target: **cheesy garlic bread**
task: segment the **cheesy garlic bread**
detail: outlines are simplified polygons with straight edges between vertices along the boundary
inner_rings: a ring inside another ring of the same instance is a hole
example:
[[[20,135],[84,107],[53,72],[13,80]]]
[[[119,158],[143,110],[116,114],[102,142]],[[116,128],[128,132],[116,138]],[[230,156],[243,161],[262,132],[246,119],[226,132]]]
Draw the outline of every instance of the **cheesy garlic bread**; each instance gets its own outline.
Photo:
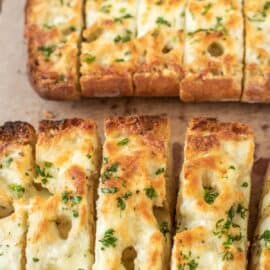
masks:
[[[33,189],[32,182],[34,171],[34,164],[33,145],[35,141],[35,132],[32,126],[23,122],[6,122],[0,129],[0,268],[11,270],[25,270],[25,251],[27,224],[27,212],[26,203]]]
[[[26,270],[45,269],[91,269],[94,259],[94,218],[95,182],[98,175],[99,153],[99,144],[96,127],[96,124],[90,120],[71,119],[60,121],[43,121],[40,123],[38,136],[36,147],[36,174],[35,182],[39,184],[49,192],[49,196],[44,196],[38,195],[32,198],[29,211],[29,226],[27,236],[26,256],[27,260]]]
[[[28,0],[26,7],[25,35],[27,39],[28,47],[28,69],[30,80],[38,94],[45,98],[65,100],[70,99],[76,99],[80,96],[78,75],[79,71],[79,63],[78,59],[80,38],[81,32],[83,25],[83,0]]]
[[[97,226],[95,252],[96,259],[92,270],[108,269],[129,269],[154,270],[169,269],[171,222],[168,196],[168,190],[169,180],[167,176],[168,172],[168,156],[170,131],[167,118],[162,116],[129,116],[108,118],[105,122],[105,141],[103,151],[103,163],[98,191],[99,197],[97,203]]]
[[[186,269],[214,270],[223,269],[246,269],[247,263],[247,253],[248,243],[247,239],[248,211],[251,181],[250,176],[253,162],[254,146],[253,132],[245,125],[238,123],[220,123],[213,119],[200,118],[191,120],[188,128],[185,145],[184,162],[181,174],[180,185],[177,207],[177,231],[174,241],[171,270]]]
[[[246,31],[245,42],[246,46],[245,61],[245,77],[242,101],[253,103],[257,102],[270,103],[270,39],[269,35],[270,29],[270,2],[266,0],[253,1],[251,0],[245,0],[245,21]]]

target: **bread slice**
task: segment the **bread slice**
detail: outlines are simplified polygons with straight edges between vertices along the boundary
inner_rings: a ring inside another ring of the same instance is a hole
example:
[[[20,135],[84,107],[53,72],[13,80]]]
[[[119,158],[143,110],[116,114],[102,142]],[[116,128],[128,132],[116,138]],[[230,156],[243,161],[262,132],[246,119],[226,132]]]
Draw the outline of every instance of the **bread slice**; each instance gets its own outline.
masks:
[[[243,51],[244,44],[243,39],[243,29],[242,0],[224,1],[216,1],[212,0],[206,1],[192,0],[188,0],[187,5],[185,21],[185,38],[184,59],[185,79],[181,82],[180,91],[180,96],[183,101],[188,102],[213,101],[239,101],[241,96],[242,87]]]
[[[32,181],[34,168],[33,153],[33,144],[35,140],[35,132],[32,126],[23,122],[8,122],[0,127],[0,263],[1,269],[20,270],[25,269],[25,245],[27,225],[26,220],[27,216],[26,207],[26,203],[32,191]]]
[[[270,218],[269,209],[270,205],[269,201],[270,187],[270,166],[269,167],[265,179],[263,190],[261,198],[261,203],[258,218],[258,223],[255,234],[252,248],[251,259],[251,263],[250,270],[266,270],[270,268],[270,252],[269,248]]]
[[[28,69],[31,82],[38,94],[45,98],[58,100],[77,99],[80,95],[78,83],[78,51],[80,40],[80,35],[83,24],[83,19],[82,10],[84,0],[53,0],[49,1],[43,0],[28,0],[26,6],[25,13],[26,19],[25,34],[28,45]]]
[[[134,75],[135,95],[140,96],[179,96],[179,83],[184,75],[182,67],[184,42],[184,30],[185,0],[169,1],[170,0],[154,1],[143,0],[139,2],[137,15],[138,33],[138,38],[136,43],[138,56],[138,64]]]
[[[37,143],[36,148],[36,172],[37,176],[35,182],[47,189],[51,194],[49,197],[37,196],[31,201],[31,206],[29,212],[29,227],[27,237],[27,246],[26,251],[27,261],[26,270],[45,269],[91,269],[94,258],[93,250],[94,244],[94,201],[95,199],[94,188],[98,173],[99,153],[99,144],[95,122],[91,120],[71,119],[60,121],[43,121],[40,123]]]
[[[269,1],[263,0],[255,1],[247,0],[244,7],[245,13],[245,19],[246,33],[245,42],[246,46],[245,61],[245,73],[244,90],[242,98],[242,101],[253,103],[255,102],[270,103],[270,69],[269,65],[270,57],[270,47],[269,49],[270,39],[269,35],[270,27],[270,8]]]
[[[132,0],[128,1],[116,0],[98,1],[86,0],[85,12],[86,16],[86,28],[83,34],[84,42],[82,43],[81,58],[81,78],[80,80],[83,96],[133,96],[132,73],[135,67],[136,51],[133,42],[132,42],[136,35],[136,12],[137,0]]]
[[[105,122],[105,141],[103,151],[103,162],[98,192],[99,197],[97,203],[97,227],[95,253],[96,257],[93,270],[106,269],[142,269],[169,269],[171,223],[170,219],[167,186],[170,182],[167,177],[169,141],[170,130],[167,118],[163,116],[128,116],[108,118]]]
[[[186,269],[246,269],[247,263],[246,255],[248,246],[247,233],[251,179],[250,175],[253,162],[254,146],[253,132],[246,125],[239,123],[219,123],[215,119],[199,118],[191,121],[188,128],[185,144],[184,162],[181,174],[180,185],[177,207],[177,231],[174,241],[171,270]]]

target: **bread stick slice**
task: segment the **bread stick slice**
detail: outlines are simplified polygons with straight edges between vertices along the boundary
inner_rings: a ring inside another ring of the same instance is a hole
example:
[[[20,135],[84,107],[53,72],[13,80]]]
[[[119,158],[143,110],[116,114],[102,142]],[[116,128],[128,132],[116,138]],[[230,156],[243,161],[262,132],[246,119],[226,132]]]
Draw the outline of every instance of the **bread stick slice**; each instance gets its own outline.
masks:
[[[200,118],[191,120],[188,127],[185,144],[184,162],[181,174],[180,185],[177,207],[177,231],[174,241],[171,270],[186,269],[246,269],[247,263],[246,255],[248,246],[247,233],[251,179],[250,175],[253,162],[254,146],[253,132],[246,125],[239,123],[220,123],[214,119]]]
[[[242,87],[242,78],[244,42],[243,43],[244,29],[243,31],[242,0],[227,1],[219,0],[199,1],[201,0],[188,0],[187,5],[185,21],[185,38],[184,59],[185,79],[181,82],[180,91],[180,96],[183,101],[188,102],[215,101],[239,101],[241,97]]]
[[[97,227],[95,252],[96,258],[93,270],[106,269],[139,269],[143,270],[150,269],[169,269],[169,263],[171,222],[167,186],[169,181],[167,177],[168,169],[168,148],[170,132],[167,118],[162,116],[129,116],[108,118],[105,122],[105,141],[103,151],[103,162],[98,192],[99,198],[97,204]]]
[[[31,83],[39,95],[45,98],[57,100],[67,100],[78,99],[80,95],[78,83],[79,82],[78,73],[78,60],[80,37],[83,24],[83,0],[28,0],[26,5],[25,14],[25,34],[28,46],[28,70]]]
[[[270,51],[269,47],[270,41],[269,35],[270,27],[270,10],[269,1],[261,0],[257,1],[247,0],[244,7],[245,15],[245,21],[246,33],[245,42],[246,46],[245,61],[245,74],[244,89],[242,99],[243,102],[257,103],[255,102],[270,103],[270,70],[269,66],[270,56]]]
[[[95,121],[90,120],[72,119],[60,121],[43,121],[40,123],[37,143],[36,148],[36,174],[35,182],[39,184],[50,192],[49,197],[37,196],[31,201],[31,206],[29,212],[29,227],[27,237],[27,248],[26,250],[27,262],[26,270],[45,269],[91,269],[93,263],[94,257],[93,249],[94,245],[94,188],[98,173],[99,153],[99,145]]]
[[[25,248],[27,225],[27,201],[33,190],[32,183],[34,168],[34,163],[33,146],[35,139],[35,132],[32,126],[23,122],[6,122],[0,129],[0,256],[0,269],[25,270]]]

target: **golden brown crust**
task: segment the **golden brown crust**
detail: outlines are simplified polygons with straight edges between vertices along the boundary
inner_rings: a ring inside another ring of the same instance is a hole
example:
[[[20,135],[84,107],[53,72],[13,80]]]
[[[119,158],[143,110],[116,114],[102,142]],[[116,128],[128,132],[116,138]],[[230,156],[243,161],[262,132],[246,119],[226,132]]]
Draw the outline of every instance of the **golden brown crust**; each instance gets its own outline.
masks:
[[[270,103],[270,73],[268,73],[265,75],[265,79],[263,83],[256,82],[255,78],[251,81],[246,82],[246,84],[243,91],[243,95],[241,100],[242,102],[255,103]]]
[[[7,122],[2,126],[0,128],[0,144],[1,146],[7,144],[9,144],[13,142],[21,144],[33,144],[35,141],[36,136],[34,128],[29,124],[25,122],[17,121],[15,122]]]
[[[161,74],[163,73],[157,72],[136,72],[133,77],[134,84],[135,90],[135,95],[138,96],[149,96],[149,97],[153,96],[157,97],[162,96],[170,96],[174,97],[179,95],[179,90],[178,92],[179,87],[180,77],[182,77],[182,75],[177,76],[176,74],[166,75]]]
[[[93,121],[89,119],[88,120],[84,119],[74,118],[73,119],[69,119],[57,120],[56,121],[52,120],[44,120],[40,121],[39,126],[39,131],[42,132],[46,133],[48,131],[52,131],[52,130],[56,132],[58,131],[67,130],[74,127],[79,127],[83,129],[93,130],[96,129],[96,123]]]
[[[25,25],[25,38],[27,39],[28,47],[28,54],[27,71],[30,83],[35,90],[41,97],[52,100],[74,100],[80,97],[79,87],[76,79],[72,73],[65,77],[65,81],[62,81],[61,74],[56,72],[48,71],[49,64],[44,62],[40,60],[38,53],[40,47],[48,40],[52,37],[58,34],[55,30],[49,31],[49,33],[39,30],[37,26],[33,25]]]
[[[155,116],[139,115],[134,115],[130,116],[127,116],[111,117],[107,119],[105,123],[105,127],[106,131],[117,130],[127,129],[130,133],[136,134],[140,134],[142,135],[148,132],[158,131],[159,126],[168,125],[168,120],[166,116],[164,115]],[[165,137],[168,134],[164,134]]]
[[[87,97],[108,97],[129,96],[133,96],[133,90],[132,77],[130,73],[126,73],[124,74],[115,74],[93,75],[85,75],[80,78],[82,96]]]
[[[234,87],[234,83],[232,78],[226,78],[222,77],[218,78],[213,78],[211,79],[198,77],[194,78],[186,78],[181,81],[180,86],[180,99],[185,102],[192,102],[215,101],[240,101],[241,89],[237,89]]]

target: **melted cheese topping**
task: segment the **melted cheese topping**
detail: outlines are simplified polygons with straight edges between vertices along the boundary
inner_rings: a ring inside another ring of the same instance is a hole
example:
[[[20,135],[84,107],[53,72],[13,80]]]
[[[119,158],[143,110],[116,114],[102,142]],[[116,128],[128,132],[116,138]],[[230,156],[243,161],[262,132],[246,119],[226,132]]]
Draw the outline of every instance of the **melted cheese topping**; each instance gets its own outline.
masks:
[[[72,126],[72,124],[67,128],[56,130],[48,128],[39,133],[38,140],[36,147],[37,176],[35,182],[40,184],[49,190],[52,194],[48,199],[44,199],[37,197],[32,200],[32,204],[29,216],[29,229],[27,237],[27,269],[31,270],[34,269],[90,269],[93,263],[94,205],[94,183],[97,176],[98,164],[98,151],[99,149],[95,123],[85,120],[78,126]],[[61,226],[69,228],[68,235],[63,237],[61,234]]]
[[[137,16],[137,25],[138,39],[137,43],[138,51],[139,63],[147,65],[148,69],[157,70],[161,71],[166,76],[170,76],[174,75],[179,76],[179,72],[173,72],[168,65],[172,64],[181,67],[183,59],[184,30],[185,0],[179,0],[175,1],[167,0],[158,1],[148,0],[139,1]]]
[[[136,9],[137,1],[133,0],[125,1],[121,0],[95,1],[87,0],[85,9],[86,17],[86,28],[83,34],[85,41],[82,45],[82,50],[81,63],[82,61],[81,73],[86,76],[90,72],[95,72],[96,69],[123,70],[132,66],[132,62],[129,61],[134,57],[134,50],[129,43],[136,37]]]
[[[254,243],[252,253],[252,263],[251,265],[253,270],[265,270],[269,269],[270,265],[270,254],[269,249],[270,243],[269,239],[270,227],[270,217],[269,213],[270,201],[270,166],[266,175],[264,187],[262,196],[261,207],[259,214],[259,222],[256,231],[254,239]]]
[[[185,157],[181,177],[177,209],[178,232],[175,238],[175,244],[173,249],[172,266],[173,270],[185,268],[190,265],[195,265],[200,269],[242,269],[246,268],[247,236],[247,229],[249,198],[251,180],[250,175],[253,161],[254,143],[252,133],[244,126],[240,124],[218,123],[214,120],[201,119],[194,120],[190,123],[186,138]]]
[[[26,219],[26,212],[19,203],[15,208],[14,213],[6,217],[0,219],[0,264],[2,269],[16,270],[20,270],[24,269],[25,264],[25,260],[24,253],[26,232],[27,228]]]
[[[243,29],[242,6],[242,1],[238,0],[228,1],[208,1],[188,0],[185,21],[185,27],[186,35],[185,40],[184,65],[190,76],[202,74],[208,78],[220,77],[227,78],[233,78],[236,89],[239,89],[239,96],[241,91],[243,52]]]
[[[160,207],[160,211],[165,208],[168,216],[166,185],[167,159],[169,128],[166,118],[138,117],[111,118],[105,122],[105,140],[103,154],[104,159],[101,174],[100,183],[98,191],[99,197],[97,204],[97,226],[94,270],[105,269],[126,269],[121,258],[125,249],[132,246],[136,252],[136,257],[134,261],[134,269],[167,269],[166,263],[169,247],[169,232],[170,228],[169,217],[160,215],[158,221],[153,212],[153,207]]]
[[[256,95],[263,101],[263,97],[260,97],[260,90],[264,90],[268,91],[269,87],[267,86],[267,82],[270,70],[270,48],[269,46],[270,42],[270,38],[268,34],[270,31],[270,12],[269,1],[263,0],[255,1],[249,0],[245,1],[246,31],[246,45],[245,64],[246,62],[245,71],[245,82],[244,97],[250,101],[252,101],[252,95],[249,98],[249,91],[254,91],[253,97],[255,98],[253,101],[257,100]],[[265,93],[270,101],[270,93],[268,96],[266,91]]]
[[[34,57],[37,62],[38,60],[39,68],[44,74],[53,73],[54,75],[51,80],[55,79],[55,83],[75,83],[77,76],[77,65],[78,45],[80,38],[80,33],[83,25],[82,8],[83,0],[52,0],[48,5],[48,1],[40,0],[29,0],[27,7],[27,16],[26,20],[27,26],[27,34],[29,41],[29,45],[31,53],[30,57]]]
[[[27,226],[26,222],[27,214],[26,214],[28,197],[33,194],[33,190],[32,183],[34,167],[33,154],[33,150],[31,145],[26,143],[22,145],[19,141],[2,141],[0,140],[0,265],[2,269],[19,270],[25,269],[25,243]],[[4,133],[16,128],[16,123],[9,123],[2,127],[0,137],[5,136]],[[28,128],[23,122],[20,126],[21,130]],[[7,135],[10,137],[13,135],[9,134]]]

